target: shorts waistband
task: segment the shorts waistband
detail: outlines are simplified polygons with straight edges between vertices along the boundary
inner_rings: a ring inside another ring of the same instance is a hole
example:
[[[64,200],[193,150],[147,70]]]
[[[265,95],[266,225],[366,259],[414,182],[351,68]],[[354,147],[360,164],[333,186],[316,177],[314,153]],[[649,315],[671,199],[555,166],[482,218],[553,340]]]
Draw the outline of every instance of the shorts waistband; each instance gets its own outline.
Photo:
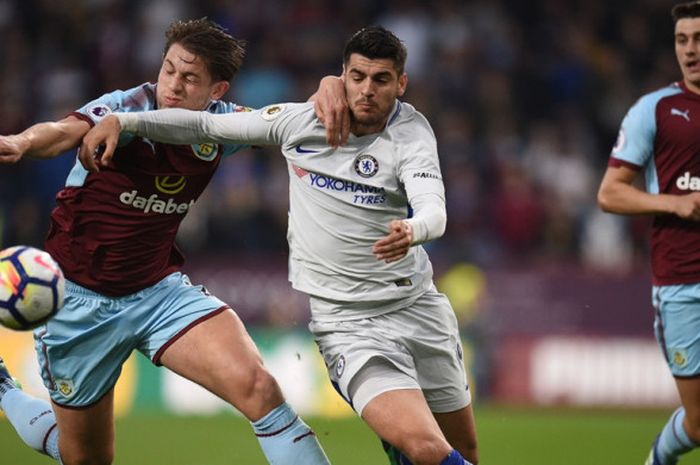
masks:
[[[91,290],[80,285],[67,279],[65,281],[65,289],[66,293],[70,292],[71,294],[75,294],[86,297],[98,298],[102,298],[109,297]]]
[[[111,296],[100,293],[84,287],[72,281],[65,279],[65,288],[66,292],[88,298],[119,300],[124,300],[134,298],[140,296],[164,282],[170,279],[179,279],[182,274],[181,272],[175,272],[168,275],[153,285],[131,294],[120,296]]]

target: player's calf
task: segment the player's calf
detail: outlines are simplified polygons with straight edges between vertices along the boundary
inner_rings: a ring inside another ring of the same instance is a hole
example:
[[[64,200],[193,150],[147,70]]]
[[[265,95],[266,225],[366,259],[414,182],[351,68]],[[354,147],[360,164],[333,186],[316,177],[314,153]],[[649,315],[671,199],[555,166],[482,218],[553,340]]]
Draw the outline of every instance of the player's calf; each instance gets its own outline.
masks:
[[[328,460],[317,439],[314,432],[307,426],[288,404],[283,403],[259,420],[251,423],[264,454],[271,465],[330,465]]]
[[[691,439],[684,426],[686,411],[681,407],[673,413],[656,440],[646,463],[653,465],[674,465],[680,456],[699,446]]]
[[[0,358],[0,403],[4,394],[10,390],[20,388],[19,384],[10,374],[2,358]]]
[[[689,440],[693,442],[695,446],[700,443],[700,411],[695,411],[699,409],[693,409],[692,415],[688,410],[684,409],[685,421],[682,423]]]
[[[58,432],[56,428],[56,422],[55,415],[50,405],[46,401],[32,397],[21,390],[18,382],[13,379],[1,357],[0,359],[0,408],[5,414],[21,439],[30,447],[39,452],[50,456],[60,462],[58,447]]]

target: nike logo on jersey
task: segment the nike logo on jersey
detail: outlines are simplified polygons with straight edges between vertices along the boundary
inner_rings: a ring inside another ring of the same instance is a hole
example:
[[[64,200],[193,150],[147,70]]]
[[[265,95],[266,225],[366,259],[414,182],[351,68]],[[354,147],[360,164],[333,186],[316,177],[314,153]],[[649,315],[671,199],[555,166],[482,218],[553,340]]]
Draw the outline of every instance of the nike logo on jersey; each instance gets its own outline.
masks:
[[[295,151],[300,154],[317,153],[319,153],[319,151],[307,149],[302,148],[301,144],[299,144],[295,146]]]
[[[671,115],[680,116],[686,120],[686,121],[690,122],[689,114],[689,110],[682,111],[672,107],[671,112],[670,110]]]

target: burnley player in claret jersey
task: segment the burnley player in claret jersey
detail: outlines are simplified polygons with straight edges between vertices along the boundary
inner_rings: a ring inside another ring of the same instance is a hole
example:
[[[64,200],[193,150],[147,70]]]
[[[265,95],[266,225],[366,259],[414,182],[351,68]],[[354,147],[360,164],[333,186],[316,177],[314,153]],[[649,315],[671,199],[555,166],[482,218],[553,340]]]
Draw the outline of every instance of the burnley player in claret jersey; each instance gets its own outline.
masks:
[[[184,259],[175,246],[175,235],[182,220],[205,188],[222,159],[240,149],[241,145],[213,144],[173,145],[158,143],[139,137],[127,136],[121,139],[112,165],[97,167],[90,152],[81,154],[58,197],[45,247],[61,265],[67,279],[64,308],[34,333],[41,374],[52,401],[52,406],[20,391],[0,359],[0,406],[26,444],[66,465],[111,463],[114,456],[114,431],[113,410],[114,388],[123,364],[134,350],[140,351],[157,365],[162,365],[211,391],[241,411],[249,420],[270,464],[328,465],[328,461],[313,432],[285,402],[279,386],[263,365],[259,353],[233,309],[179,272]],[[129,90],[111,92],[93,101],[58,122],[39,123],[16,135],[0,137],[0,162],[11,163],[25,156],[48,158],[78,146],[89,129],[112,112],[128,112],[174,107],[218,113],[236,112],[248,109],[221,101],[243,59],[243,44],[207,19],[173,23],[167,31],[164,57],[157,83],[147,83]],[[319,91],[319,112],[332,119],[345,93],[333,78]]]
[[[636,215],[642,214],[653,215],[651,249],[653,297],[652,301],[655,312],[655,335],[675,379],[682,405],[672,415],[655,441],[646,461],[646,465],[674,465],[681,455],[697,447],[700,439],[700,1],[676,5],[671,11],[675,24],[675,52],[683,77],[680,81],[641,97],[629,111],[624,119],[599,190],[598,201],[604,211],[621,214]],[[638,188],[633,182],[642,172],[645,180],[645,190]]]

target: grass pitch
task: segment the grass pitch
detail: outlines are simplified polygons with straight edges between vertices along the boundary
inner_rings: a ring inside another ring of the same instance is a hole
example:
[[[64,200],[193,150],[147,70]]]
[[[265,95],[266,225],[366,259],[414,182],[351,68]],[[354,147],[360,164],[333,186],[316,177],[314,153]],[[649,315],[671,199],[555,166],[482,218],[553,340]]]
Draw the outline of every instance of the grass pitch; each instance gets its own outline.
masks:
[[[481,465],[642,465],[653,439],[671,412],[658,411],[551,409],[514,408],[477,406],[476,413],[481,453]],[[136,414],[117,420],[117,457],[114,465],[262,465],[266,463],[249,426],[243,419],[229,415],[210,417],[185,417]],[[335,419],[306,419],[316,432],[333,465],[387,465],[381,446],[371,431],[358,418]],[[48,465],[55,462],[24,447],[6,420],[0,420],[0,465]],[[681,465],[700,463],[700,452],[694,451],[681,461]]]

